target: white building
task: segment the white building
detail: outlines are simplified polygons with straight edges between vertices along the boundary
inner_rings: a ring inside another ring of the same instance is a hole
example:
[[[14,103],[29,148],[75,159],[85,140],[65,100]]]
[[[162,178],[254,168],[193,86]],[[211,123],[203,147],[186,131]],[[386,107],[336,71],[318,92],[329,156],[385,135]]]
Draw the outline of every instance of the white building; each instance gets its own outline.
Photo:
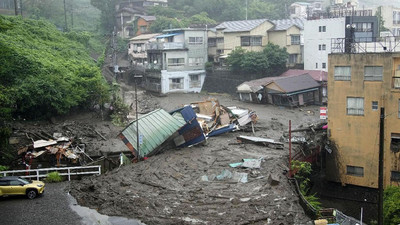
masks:
[[[157,41],[152,43],[147,44],[148,62],[147,68],[160,72],[149,73],[145,79],[147,89],[164,94],[174,92],[200,92],[206,76],[205,65],[207,61],[207,36],[206,29],[197,28],[181,28],[179,29],[175,29],[165,30],[163,34],[156,37]]]
[[[322,12],[323,10],[322,2],[320,1],[315,1],[313,2],[295,2],[290,5],[290,18],[302,18],[307,19],[307,18],[312,16],[313,14]]]
[[[381,6],[376,9],[377,12],[380,11],[384,22],[384,27],[388,28],[391,33],[392,36],[400,36],[400,8],[398,8],[391,6]]]
[[[307,20],[304,25],[304,70],[318,70],[327,71],[328,55],[331,51],[331,42],[333,38],[345,38],[345,18],[344,17],[340,18],[336,18],[313,20]]]

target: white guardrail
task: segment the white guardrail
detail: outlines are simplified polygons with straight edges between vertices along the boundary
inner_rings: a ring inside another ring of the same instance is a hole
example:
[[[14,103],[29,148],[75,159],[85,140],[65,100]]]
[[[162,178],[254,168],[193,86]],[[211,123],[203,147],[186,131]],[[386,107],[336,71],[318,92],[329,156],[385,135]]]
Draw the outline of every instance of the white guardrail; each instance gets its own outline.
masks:
[[[62,176],[68,176],[68,181],[72,180],[71,179],[71,175],[89,175],[96,174],[100,175],[101,173],[101,166],[99,165],[96,165],[92,166],[80,166],[78,167],[48,168],[22,170],[0,171],[0,173],[4,176],[18,176],[24,178],[35,178],[40,181],[40,178],[46,177],[49,172],[57,171]]]

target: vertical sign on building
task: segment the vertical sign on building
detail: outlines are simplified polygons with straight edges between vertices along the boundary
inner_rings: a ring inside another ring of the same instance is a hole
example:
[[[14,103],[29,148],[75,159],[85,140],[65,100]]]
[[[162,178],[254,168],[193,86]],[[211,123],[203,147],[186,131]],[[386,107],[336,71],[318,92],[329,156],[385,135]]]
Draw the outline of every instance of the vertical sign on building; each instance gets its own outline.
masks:
[[[327,108],[325,107],[320,107],[320,119],[323,120],[327,119]]]

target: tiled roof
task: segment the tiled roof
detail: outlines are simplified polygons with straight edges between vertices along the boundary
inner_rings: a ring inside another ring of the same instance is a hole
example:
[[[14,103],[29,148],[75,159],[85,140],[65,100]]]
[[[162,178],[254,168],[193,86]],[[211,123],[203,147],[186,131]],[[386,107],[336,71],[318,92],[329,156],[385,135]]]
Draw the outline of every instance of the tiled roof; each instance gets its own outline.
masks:
[[[223,32],[237,32],[250,31],[265,22],[269,20],[266,19],[259,19],[255,20],[251,20],[233,21],[227,21],[222,23],[217,26],[216,27],[217,31],[219,29],[224,29]]]
[[[327,77],[328,73],[324,71],[316,70],[303,70],[295,69],[291,69],[280,75],[281,77],[296,76],[308,73],[315,81],[320,82],[327,81]]]
[[[277,85],[286,93],[290,93],[298,91],[305,90],[313,88],[316,88],[320,86],[309,74],[302,74],[304,75],[285,77],[280,78],[282,79],[275,79],[273,82]]]
[[[274,20],[270,21],[274,24],[275,24],[274,30],[278,31],[282,30],[286,30],[293,26],[297,26],[300,30],[304,29],[304,19],[296,18],[292,18],[294,19],[290,19]]]

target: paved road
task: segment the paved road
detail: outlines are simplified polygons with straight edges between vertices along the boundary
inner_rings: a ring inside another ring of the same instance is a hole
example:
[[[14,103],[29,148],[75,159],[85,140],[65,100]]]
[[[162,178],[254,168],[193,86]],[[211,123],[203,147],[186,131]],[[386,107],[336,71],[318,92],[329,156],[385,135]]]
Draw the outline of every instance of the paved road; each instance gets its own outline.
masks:
[[[75,200],[67,193],[68,182],[61,183],[46,183],[45,194],[32,200],[27,199],[25,196],[16,196],[0,198],[0,224],[9,225],[96,225],[143,225],[139,221],[118,217],[109,217],[105,215],[102,215],[93,210],[77,205]]]
[[[45,193],[41,196],[32,200],[27,199],[25,196],[16,196],[0,198],[0,212],[1,224],[18,225],[23,225],[27,224],[32,225],[50,225],[81,224],[81,217],[70,208],[70,200],[68,199],[68,195],[64,190],[68,183],[64,182],[62,183],[50,184],[46,184]]]

